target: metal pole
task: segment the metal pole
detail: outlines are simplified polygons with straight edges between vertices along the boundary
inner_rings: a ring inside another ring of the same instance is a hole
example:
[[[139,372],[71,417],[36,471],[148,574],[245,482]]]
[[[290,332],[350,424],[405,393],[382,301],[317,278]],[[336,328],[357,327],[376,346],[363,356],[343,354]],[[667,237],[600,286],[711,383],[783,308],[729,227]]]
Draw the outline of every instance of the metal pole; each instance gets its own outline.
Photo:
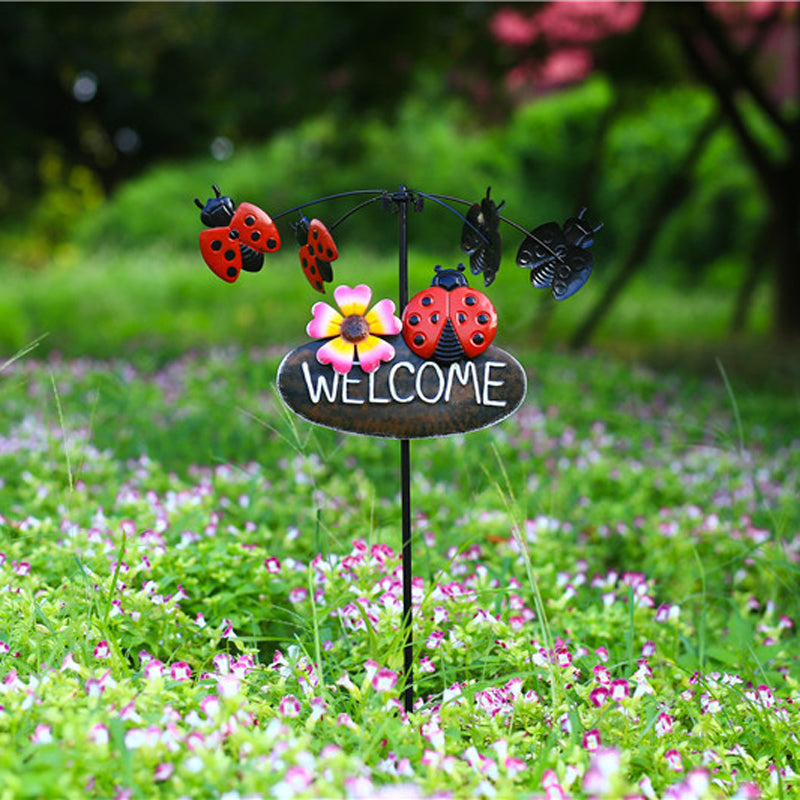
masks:
[[[412,583],[411,516],[410,465],[410,440],[400,439],[401,467],[402,558],[403,582],[403,625],[405,634],[404,649],[404,676],[405,680],[403,697],[405,712],[410,713],[413,709],[414,700],[413,677]],[[395,197],[399,212],[399,314],[401,315],[408,301],[408,204],[410,200],[410,194],[405,186],[401,186]]]

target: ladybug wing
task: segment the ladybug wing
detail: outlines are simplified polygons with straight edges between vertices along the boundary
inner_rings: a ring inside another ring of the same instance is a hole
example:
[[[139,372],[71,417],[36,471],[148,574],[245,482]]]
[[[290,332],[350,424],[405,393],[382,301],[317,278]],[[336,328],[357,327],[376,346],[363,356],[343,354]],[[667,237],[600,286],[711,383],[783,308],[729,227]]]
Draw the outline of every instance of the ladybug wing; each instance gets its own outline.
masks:
[[[333,273],[330,262],[338,258],[338,251],[332,236],[320,220],[314,219],[309,223],[306,241],[300,249],[299,256],[304,275],[312,287],[319,292],[324,293],[323,282],[330,282],[333,278]]]
[[[230,229],[239,240],[240,244],[245,245],[259,252],[276,252],[280,247],[280,236],[275,224],[266,212],[251,203],[243,202],[238,207],[231,220]]]
[[[530,232],[518,250],[516,258],[516,262],[520,267],[534,270],[541,266],[563,258],[566,250],[567,244],[563,231],[557,223],[549,222],[539,226]]]
[[[402,331],[405,342],[413,352],[425,359],[431,358],[435,352],[448,318],[448,292],[441,287],[432,286],[416,294],[406,306],[402,317],[403,325]]]
[[[238,277],[242,267],[242,254],[236,238],[231,238],[231,229],[227,227],[220,227],[203,230],[199,233],[199,240],[201,253],[204,260],[212,271],[220,278],[232,284]]]
[[[460,287],[449,292],[449,306],[450,318],[457,337],[468,357],[473,358],[486,350],[494,339],[497,328],[497,312],[488,297],[481,292],[469,287]]]
[[[559,263],[554,266],[554,272],[552,278],[552,291],[556,300],[567,299],[576,293],[587,281],[591,273],[594,260],[592,253],[577,246],[567,247],[566,259],[564,263]]]
[[[478,249],[470,255],[470,268],[472,273],[476,275],[483,273],[484,279],[484,285],[488,287],[494,280],[498,272],[502,256],[502,240],[498,231],[491,231],[486,235],[490,243]]]
[[[471,255],[481,248],[485,243],[484,239],[481,234],[485,233],[484,227],[481,217],[481,204],[475,203],[469,209],[466,216],[466,222],[462,228],[461,247],[462,251]]]

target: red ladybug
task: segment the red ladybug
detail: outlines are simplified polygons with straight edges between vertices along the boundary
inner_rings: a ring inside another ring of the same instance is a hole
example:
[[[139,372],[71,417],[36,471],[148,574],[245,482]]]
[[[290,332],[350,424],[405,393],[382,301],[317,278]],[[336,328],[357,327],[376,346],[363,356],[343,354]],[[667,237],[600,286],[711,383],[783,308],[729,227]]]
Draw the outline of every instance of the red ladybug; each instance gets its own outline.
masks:
[[[465,268],[463,264],[456,269],[445,269],[437,265],[431,287],[420,292],[409,301],[403,313],[403,337],[410,349],[423,358],[445,363],[454,362],[464,357],[473,358],[486,350],[494,339],[497,327],[497,313],[489,298],[481,292],[470,288],[463,273]]]
[[[321,293],[325,292],[323,282],[330,282],[333,278],[333,272],[330,263],[338,257],[338,252],[332,236],[323,223],[317,219],[309,220],[303,215],[300,220],[293,225],[297,241],[300,246],[299,256],[304,275],[313,288]]]
[[[201,231],[199,237],[201,253],[208,266],[220,278],[231,283],[237,279],[241,270],[256,272],[263,266],[263,253],[277,251],[280,247],[280,237],[276,225],[265,211],[250,203],[243,202],[236,209],[232,198],[222,195],[217,186],[213,186],[216,197],[210,198],[204,207],[196,197],[194,202],[201,210],[201,221],[210,229]]]

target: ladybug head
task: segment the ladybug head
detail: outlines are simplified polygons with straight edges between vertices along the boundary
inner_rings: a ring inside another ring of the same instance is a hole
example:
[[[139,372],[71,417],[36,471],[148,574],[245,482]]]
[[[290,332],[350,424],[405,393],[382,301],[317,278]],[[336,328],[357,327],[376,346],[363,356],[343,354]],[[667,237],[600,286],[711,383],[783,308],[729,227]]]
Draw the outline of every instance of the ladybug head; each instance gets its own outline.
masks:
[[[468,285],[467,280],[463,273],[465,269],[464,264],[459,264],[456,269],[443,269],[440,265],[436,265],[435,270],[435,275],[431,283],[432,286],[438,286],[448,291],[464,286]]]
[[[300,219],[291,225],[295,233],[296,239],[299,246],[302,247],[308,244],[308,239],[310,224],[308,217],[301,215]]]
[[[204,207],[198,198],[195,198],[194,202],[201,211],[200,218],[202,223],[208,227],[222,227],[228,225],[233,217],[235,209],[235,205],[233,201],[230,197],[221,195],[219,188],[215,185],[211,185],[217,197],[208,199]]]
[[[564,234],[569,242],[587,249],[594,243],[594,234],[598,232],[602,227],[602,222],[593,227],[584,217],[587,209],[583,208],[576,217],[571,217],[567,219],[564,225]]]

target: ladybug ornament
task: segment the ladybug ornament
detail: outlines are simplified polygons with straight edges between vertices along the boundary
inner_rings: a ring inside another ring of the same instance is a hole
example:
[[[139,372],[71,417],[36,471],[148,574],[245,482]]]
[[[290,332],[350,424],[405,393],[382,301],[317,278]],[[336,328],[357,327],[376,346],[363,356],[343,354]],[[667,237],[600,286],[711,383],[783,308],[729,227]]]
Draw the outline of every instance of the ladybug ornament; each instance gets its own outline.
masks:
[[[230,283],[236,281],[242,269],[252,272],[258,272],[263,266],[264,253],[277,251],[280,247],[280,237],[276,225],[265,211],[250,203],[243,202],[237,208],[230,197],[222,195],[215,184],[212,188],[217,196],[209,199],[204,206],[196,197],[194,202],[201,210],[200,220],[209,228],[200,232],[199,239],[201,253],[205,262],[218,277]]]
[[[562,227],[555,222],[549,222],[539,226],[530,232],[519,248],[516,259],[517,265],[530,271],[530,282],[536,288],[550,288],[556,300],[567,299],[576,293],[588,280],[594,264],[594,255],[588,250],[594,242],[595,235],[602,227],[602,222],[593,227],[585,218],[587,209],[583,208],[578,215],[567,219]]]
[[[331,282],[333,278],[331,262],[338,257],[338,251],[332,236],[324,224],[318,219],[310,220],[303,215],[298,222],[293,225],[297,241],[300,247],[299,256],[302,269],[305,276],[312,288],[321,293],[325,294],[324,282]]]
[[[497,329],[497,313],[489,298],[481,292],[470,287],[464,274],[464,265],[460,264],[457,269],[444,269],[437,264],[431,286],[415,295],[408,303],[403,314],[403,338],[412,351],[423,358],[447,364],[466,358],[474,358],[486,350],[493,340]]]

